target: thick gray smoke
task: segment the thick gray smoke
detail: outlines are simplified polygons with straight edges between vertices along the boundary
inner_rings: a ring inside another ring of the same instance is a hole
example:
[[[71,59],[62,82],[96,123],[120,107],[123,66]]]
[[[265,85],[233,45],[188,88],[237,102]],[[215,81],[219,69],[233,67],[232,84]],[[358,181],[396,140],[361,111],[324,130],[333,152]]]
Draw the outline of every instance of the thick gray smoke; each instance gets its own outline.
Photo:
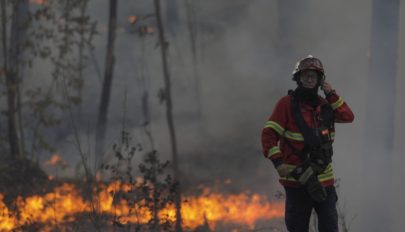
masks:
[[[297,13],[302,9],[293,9],[285,14],[300,31],[294,38],[281,38],[295,43],[288,53],[280,51],[279,24],[279,14],[277,1],[256,0],[252,1],[239,0],[209,1],[194,1],[197,35],[196,40],[202,116],[201,120],[196,117],[197,104],[193,87],[195,80],[184,6],[184,2],[179,0],[179,24],[175,35],[169,33],[171,71],[173,80],[174,108],[180,153],[180,168],[188,185],[199,182],[232,179],[236,189],[250,189],[273,196],[281,188],[272,164],[261,155],[260,132],[277,100],[296,86],[291,80],[291,72],[297,60],[311,54],[321,59],[325,65],[327,79],[353,110],[355,114],[355,123],[337,125],[334,162],[335,175],[339,180],[339,202],[349,223],[353,217],[351,231],[373,231],[367,226],[380,219],[372,217],[364,217],[364,205],[386,205],[391,211],[392,231],[401,231],[405,226],[405,222],[401,220],[405,207],[402,165],[405,161],[401,155],[405,149],[402,133],[405,129],[405,109],[400,99],[404,97],[401,86],[404,86],[404,45],[400,43],[398,65],[395,144],[393,168],[394,177],[383,176],[382,180],[391,182],[390,189],[379,189],[380,183],[367,181],[367,172],[380,172],[363,166],[363,160],[368,158],[363,154],[364,128],[373,126],[364,124],[366,101],[373,101],[366,98],[371,21],[371,1],[326,1],[316,0],[306,1],[304,21]],[[164,159],[170,159],[170,152],[164,105],[159,104],[158,93],[163,86],[161,63],[156,34],[141,38],[135,33],[130,33],[132,29],[127,20],[130,15],[142,16],[153,13],[152,1],[119,1],[119,30],[117,38],[115,76],[109,113],[109,145],[118,141],[122,126],[125,92],[127,93],[126,112],[126,126],[136,141],[148,143],[141,126],[144,119],[141,110],[141,96],[144,85],[148,88],[150,99],[151,125],[156,147]],[[83,128],[95,126],[101,83],[96,74],[94,66],[90,65],[87,72],[82,118]],[[107,1],[91,1],[91,13],[97,20],[100,33],[95,42],[95,57],[103,72],[108,15]],[[60,154],[73,163],[80,161],[77,153],[68,141],[73,136],[68,134],[60,143]],[[370,201],[367,194],[372,191],[380,193],[379,203]],[[393,191],[391,202],[386,200],[386,191]],[[374,114],[383,115],[376,106]],[[86,139],[87,131],[82,130],[82,137]],[[155,21],[144,21],[153,27]],[[404,23],[404,17],[400,17],[400,26]],[[399,42],[405,39],[401,31]],[[372,140],[365,146],[373,146]],[[363,183],[374,183],[367,186]],[[402,4],[401,16],[404,10]]]

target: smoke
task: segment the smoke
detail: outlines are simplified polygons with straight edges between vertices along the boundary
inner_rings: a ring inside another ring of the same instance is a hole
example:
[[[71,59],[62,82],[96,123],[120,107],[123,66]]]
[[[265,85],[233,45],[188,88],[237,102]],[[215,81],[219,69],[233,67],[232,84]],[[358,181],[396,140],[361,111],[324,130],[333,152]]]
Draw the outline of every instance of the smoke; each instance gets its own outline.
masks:
[[[405,202],[402,198],[405,189],[402,183],[404,159],[401,155],[405,149],[402,137],[405,125],[401,119],[405,117],[405,107],[399,102],[404,96],[401,87],[405,85],[404,79],[400,77],[405,73],[404,62],[405,47],[400,43],[398,64],[395,145],[392,179],[385,176],[379,180],[391,182],[390,189],[380,189],[381,183],[367,180],[367,173],[377,171],[364,168],[364,128],[373,125],[365,125],[366,102],[373,100],[366,97],[369,56],[371,20],[371,1],[324,1],[316,0],[306,1],[304,19],[296,13],[302,9],[293,8],[285,14],[300,31],[292,38],[280,38],[288,41],[285,53],[280,50],[279,21],[277,1],[256,0],[252,1],[236,0],[218,1],[193,1],[197,26],[197,51],[202,113],[201,120],[196,117],[196,109],[193,66],[183,2],[179,1],[180,22],[174,35],[167,32],[170,45],[170,66],[173,83],[174,111],[180,154],[180,168],[187,186],[192,186],[196,183],[232,179],[235,190],[250,189],[273,196],[281,187],[277,182],[278,177],[271,163],[261,155],[260,133],[277,100],[286,94],[288,89],[295,88],[295,83],[291,81],[291,73],[296,61],[310,54],[323,60],[326,71],[326,78],[355,112],[355,123],[337,125],[334,161],[333,166],[339,182],[339,203],[345,206],[347,221],[355,217],[350,231],[371,231],[366,226],[377,218],[365,217],[365,205],[381,205],[388,204],[386,191],[392,191],[391,227],[391,231],[398,231],[405,226],[400,216],[404,214]],[[160,52],[156,47],[157,41],[156,34],[141,38],[126,20],[132,15],[142,16],[154,13],[151,1],[119,1],[118,31],[116,49],[116,62],[108,120],[108,141],[107,148],[118,142],[124,122],[134,141],[150,146],[142,128],[145,119],[142,112],[141,96],[146,86],[150,98],[151,126],[156,148],[164,159],[170,159],[170,150],[164,105],[159,103],[158,92],[163,86]],[[79,125],[80,138],[87,147],[93,147],[91,140],[98,108],[102,80],[97,77],[94,65],[90,62],[86,74],[85,90]],[[108,18],[107,1],[90,1],[91,16],[97,20],[100,34],[94,40],[96,62],[103,73]],[[68,162],[75,163],[80,161],[76,148],[72,146],[73,132],[67,123],[62,129],[62,137],[58,142],[58,150]],[[379,202],[369,196],[369,192],[380,195]],[[145,24],[155,26],[154,20],[148,20]],[[383,115],[376,106],[375,115]],[[405,39],[402,30],[399,41]],[[402,16],[400,26],[405,20]],[[372,140],[367,146],[373,146]]]

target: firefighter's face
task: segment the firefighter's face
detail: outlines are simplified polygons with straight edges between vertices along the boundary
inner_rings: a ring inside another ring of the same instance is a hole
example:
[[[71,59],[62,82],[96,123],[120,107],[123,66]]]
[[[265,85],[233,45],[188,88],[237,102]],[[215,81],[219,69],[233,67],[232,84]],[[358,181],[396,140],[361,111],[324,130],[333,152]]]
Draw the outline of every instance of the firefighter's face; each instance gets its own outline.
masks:
[[[319,78],[319,73],[314,70],[304,70],[300,72],[300,82],[301,82],[303,87],[306,88],[314,88],[317,86]]]

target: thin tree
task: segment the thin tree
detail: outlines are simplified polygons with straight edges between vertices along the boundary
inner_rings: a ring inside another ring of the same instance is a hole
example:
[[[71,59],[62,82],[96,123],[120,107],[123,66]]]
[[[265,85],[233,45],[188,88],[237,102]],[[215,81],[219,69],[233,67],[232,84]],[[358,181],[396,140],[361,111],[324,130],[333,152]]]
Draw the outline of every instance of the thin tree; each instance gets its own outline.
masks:
[[[197,50],[197,29],[195,11],[193,6],[190,0],[184,0],[185,7],[186,13],[187,27],[189,35],[190,44],[190,48],[192,55],[193,68],[194,80],[194,94],[196,99],[197,115],[198,118],[201,118],[202,110],[201,96],[200,83],[200,79],[198,67]]]
[[[149,140],[150,144],[150,149],[151,151],[155,150],[154,141],[151,131],[150,127],[151,121],[150,111],[149,100],[149,93],[148,82],[147,78],[145,74],[146,65],[145,52],[145,38],[146,34],[141,34],[141,54],[142,60],[141,58],[140,73],[140,86],[142,87],[143,91],[141,99],[142,112],[143,116],[143,120],[142,124],[146,135]]]
[[[85,28],[85,24],[84,23],[80,23],[79,28],[80,33],[80,37],[78,47],[78,59],[77,63],[78,71],[78,77],[79,79],[83,79],[83,71],[85,66],[84,63],[85,59],[84,58],[84,51],[86,44],[86,39],[84,35]],[[79,5],[80,17],[82,20],[86,17],[88,2],[88,0],[83,0]],[[80,99],[82,99],[83,92],[81,88],[79,95]],[[80,104],[80,108],[79,109],[81,113],[82,108]]]
[[[2,41],[3,69],[6,80],[7,96],[7,105],[8,111],[7,109],[8,135],[9,145],[11,157],[16,157],[19,153],[18,142],[16,120],[15,113],[15,91],[12,87],[12,76],[10,76],[8,61],[8,52],[7,35],[8,37],[7,28],[7,17],[6,0],[1,0],[2,26]]]
[[[97,157],[102,155],[104,147],[105,136],[107,124],[107,116],[112,84],[115,58],[114,55],[114,47],[116,35],[117,19],[117,10],[118,0],[110,0],[109,5],[109,21],[108,32],[107,49],[105,63],[105,72],[102,89],[99,106],[99,110],[98,115],[96,133],[96,162],[95,162],[97,166]]]
[[[166,24],[168,28],[168,30],[173,36],[175,35],[176,27],[178,24],[179,18],[178,11],[177,0],[167,0],[166,3]]]
[[[15,17],[13,19],[14,21],[12,25],[13,29],[10,40],[12,41],[14,40],[13,35],[14,34],[16,41],[14,41],[15,45],[16,52],[15,61],[9,60],[12,62],[16,62],[16,78],[18,82],[16,86],[17,94],[17,116],[18,122],[17,122],[19,134],[19,141],[20,155],[25,158],[25,137],[22,113],[22,100],[20,84],[23,78],[23,67],[20,68],[21,64],[24,63],[24,51],[23,44],[26,39],[27,31],[29,21],[29,7],[28,0],[20,0],[16,2],[17,6],[16,13]],[[10,44],[14,44],[11,41]],[[11,54],[14,52],[10,52]]]
[[[169,66],[168,61],[168,43],[165,38],[165,32],[162,20],[161,13],[160,0],[154,0],[155,11],[158,29],[158,33],[161,51],[163,69],[164,83],[165,83],[164,98],[166,105],[166,116],[169,129],[169,133],[171,145],[172,155],[172,161],[174,180],[177,184],[177,190],[175,196],[176,218],[176,231],[178,232],[182,231],[181,204],[181,186],[179,181],[179,177],[178,156],[176,135],[172,112],[173,110],[171,91],[171,83]]]
[[[378,188],[384,190],[384,199],[381,199],[382,192],[375,189],[367,192],[368,198],[372,203],[367,204],[364,212],[366,216],[368,227],[364,230],[385,231],[390,231],[392,217],[391,210],[392,188],[390,184],[393,177],[392,168],[393,164],[395,120],[397,64],[398,55],[399,19],[399,0],[372,0],[372,21],[370,51],[369,70],[367,92],[366,115],[365,121],[364,152],[363,159],[364,167],[365,183],[369,186],[376,186],[375,183],[379,183]]]
[[[93,34],[93,28],[89,28],[90,22],[89,18],[84,17],[80,18],[74,17],[69,19],[66,16],[74,12],[79,1],[70,1],[64,8],[65,1],[54,1],[42,2],[37,5],[30,5],[31,1],[26,0],[6,1],[1,0],[1,35],[2,73],[5,81],[1,83],[5,88],[4,93],[8,107],[4,110],[8,127],[6,140],[12,157],[18,156],[25,157],[25,151],[30,152],[24,144],[24,130],[27,135],[27,142],[32,143],[32,155],[40,149],[52,151],[53,147],[39,130],[43,126],[47,128],[57,126],[62,121],[53,115],[58,110],[65,110],[67,105],[72,104],[76,105],[81,101],[75,95],[62,99],[57,88],[61,76],[68,79],[67,83],[72,90],[81,89],[82,78],[75,74],[77,65],[72,65],[70,58],[74,51],[73,46],[78,43],[74,41],[78,34],[84,37]],[[43,83],[39,86],[24,85],[23,72],[35,67],[38,59],[50,61],[52,81],[48,87]],[[77,28],[79,23],[83,23],[86,29],[79,32]],[[91,43],[91,37],[85,41]],[[62,15],[58,12],[63,9]]]
[[[7,4],[5,0],[1,0],[2,24],[2,35],[3,57],[3,67],[6,79],[7,97],[7,107],[8,129],[8,136],[11,158],[17,158],[22,155],[23,148],[21,142],[18,132],[23,133],[22,126],[18,124],[21,123],[20,100],[19,92],[20,78],[21,73],[19,68],[21,63],[22,49],[22,42],[25,35],[25,31],[28,21],[28,0],[20,0],[12,2],[12,19],[10,41],[7,45],[7,21],[6,10]]]

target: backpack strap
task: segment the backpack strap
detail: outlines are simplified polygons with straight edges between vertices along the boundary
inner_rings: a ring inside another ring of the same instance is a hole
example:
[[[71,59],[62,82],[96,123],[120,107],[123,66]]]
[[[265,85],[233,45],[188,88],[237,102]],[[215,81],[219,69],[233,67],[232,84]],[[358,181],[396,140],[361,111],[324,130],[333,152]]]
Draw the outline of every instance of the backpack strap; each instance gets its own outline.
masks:
[[[304,139],[304,150],[299,150],[293,147],[291,143],[285,138],[286,143],[298,156],[302,162],[303,162],[309,159],[320,159],[324,160],[326,164],[330,163],[333,152],[331,137],[330,133],[333,128],[334,124],[334,115],[332,107],[328,104],[321,105],[321,112],[320,114],[321,124],[319,128],[312,128],[308,126],[303,117],[301,111],[299,107],[299,101],[294,95],[294,91],[289,91],[289,95],[291,96],[291,106],[293,118],[299,129],[303,135]],[[325,130],[327,134],[323,134]]]
[[[306,123],[304,119],[300,110],[299,103],[298,99],[294,96],[293,92],[291,95],[290,93],[291,99],[291,105],[292,113],[294,120],[302,134],[303,134],[305,146],[311,148],[320,146],[322,142],[321,137],[318,130],[314,128],[309,127]]]

